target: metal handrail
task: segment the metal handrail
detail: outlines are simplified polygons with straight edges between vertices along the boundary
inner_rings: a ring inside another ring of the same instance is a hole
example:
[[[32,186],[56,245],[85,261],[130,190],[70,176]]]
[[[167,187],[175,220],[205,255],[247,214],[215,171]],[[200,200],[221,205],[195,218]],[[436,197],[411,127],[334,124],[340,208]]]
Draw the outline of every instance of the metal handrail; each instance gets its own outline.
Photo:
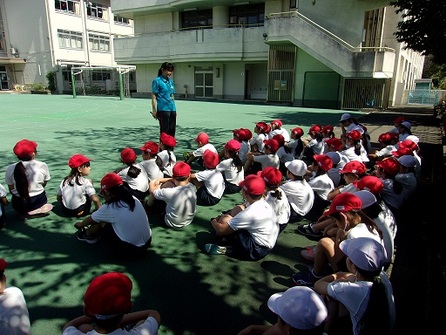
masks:
[[[350,44],[320,25],[313,21],[296,10],[297,11],[280,12],[276,13],[272,13],[267,17],[265,17],[265,20],[274,19],[286,18],[295,17],[299,17],[325,34],[340,44],[344,45],[345,47],[349,49],[353,52],[363,52],[364,50],[375,51],[387,51],[395,53],[395,49],[387,47],[355,47]]]

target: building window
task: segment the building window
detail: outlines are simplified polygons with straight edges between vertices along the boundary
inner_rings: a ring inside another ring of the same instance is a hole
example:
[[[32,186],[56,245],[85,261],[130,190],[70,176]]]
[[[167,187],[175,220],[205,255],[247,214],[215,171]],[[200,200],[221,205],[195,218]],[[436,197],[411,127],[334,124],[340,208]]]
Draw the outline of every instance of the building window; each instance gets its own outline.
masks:
[[[130,19],[125,18],[117,15],[114,15],[114,22],[117,23],[121,24],[130,25]]]
[[[296,9],[297,7],[297,0],[290,0],[290,9]]]
[[[78,15],[80,15],[80,0],[55,0],[55,10],[71,13]]]
[[[77,49],[82,49],[82,33],[73,31],[64,30],[58,29],[58,34],[59,46],[60,48]]]
[[[89,34],[89,46],[91,51],[109,52],[110,50],[110,38],[107,36],[95,34]]]
[[[91,76],[92,74],[92,81],[104,81],[108,79],[111,79],[111,74],[110,70],[93,70]]]
[[[212,22],[213,24],[212,15],[212,9],[206,10],[197,10],[181,12],[181,25],[182,29],[188,29],[201,27],[212,28]]]
[[[107,7],[99,3],[91,2],[87,2],[87,15],[94,18],[104,19],[104,20],[108,21],[107,13],[108,9]]]
[[[264,18],[265,14],[264,3],[258,3],[260,4],[245,5],[233,6],[229,8],[229,24],[237,24],[259,26],[264,26]]]

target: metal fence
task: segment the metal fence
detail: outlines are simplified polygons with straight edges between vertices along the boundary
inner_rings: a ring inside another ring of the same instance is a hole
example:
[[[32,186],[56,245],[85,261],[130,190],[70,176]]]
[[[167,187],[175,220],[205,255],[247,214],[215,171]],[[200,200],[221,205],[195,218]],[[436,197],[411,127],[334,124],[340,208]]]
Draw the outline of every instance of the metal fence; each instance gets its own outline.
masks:
[[[407,104],[418,104],[435,105],[433,106],[439,105],[441,101],[446,99],[446,90],[427,90],[418,89],[414,90],[409,90],[407,96]]]

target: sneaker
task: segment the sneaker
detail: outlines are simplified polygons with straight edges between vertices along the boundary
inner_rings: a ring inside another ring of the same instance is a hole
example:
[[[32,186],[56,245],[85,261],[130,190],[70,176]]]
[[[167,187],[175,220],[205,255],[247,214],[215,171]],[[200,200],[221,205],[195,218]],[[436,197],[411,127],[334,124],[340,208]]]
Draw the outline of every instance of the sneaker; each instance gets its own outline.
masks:
[[[308,286],[312,287],[317,280],[319,279],[314,276],[312,271],[307,271],[309,272],[300,272],[292,275],[292,279],[296,286]]]
[[[322,238],[323,236],[322,232],[314,232],[311,227],[311,224],[306,224],[298,226],[296,231],[301,234],[305,236],[313,238],[318,239]]]
[[[224,255],[229,252],[229,247],[216,245],[217,244],[212,244],[208,243],[210,244],[205,244],[204,248],[207,253],[211,255]]]
[[[312,261],[314,261],[316,253],[316,246],[308,246],[308,247],[300,252],[301,256],[307,260]]]
[[[97,238],[89,236],[88,237],[85,229],[81,229],[83,230],[78,231],[76,235],[78,240],[83,241],[87,243],[92,244],[96,243],[98,240]]]

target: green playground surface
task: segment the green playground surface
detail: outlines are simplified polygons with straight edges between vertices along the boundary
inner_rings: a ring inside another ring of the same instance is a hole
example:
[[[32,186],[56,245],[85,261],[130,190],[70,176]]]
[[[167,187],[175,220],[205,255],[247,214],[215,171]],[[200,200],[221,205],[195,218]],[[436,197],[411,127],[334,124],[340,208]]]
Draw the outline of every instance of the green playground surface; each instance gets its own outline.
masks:
[[[290,224],[280,236],[271,254],[257,262],[242,261],[223,256],[210,256],[203,252],[203,245],[212,241],[210,218],[242,201],[241,194],[227,195],[214,207],[198,207],[193,223],[180,231],[161,227],[154,216],[149,218],[153,232],[153,243],[146,257],[131,261],[116,260],[109,256],[101,242],[90,245],[77,240],[75,236],[74,219],[61,216],[57,205],[56,194],[60,182],[69,172],[67,161],[72,154],[81,153],[93,159],[90,177],[97,188],[103,175],[121,166],[119,154],[124,147],[132,147],[139,154],[139,147],[148,140],[158,141],[159,125],[150,115],[150,100],[130,98],[122,100],[116,97],[94,97],[58,95],[0,94],[1,135],[0,150],[2,160],[0,170],[3,186],[6,167],[17,160],[12,150],[17,141],[26,138],[38,142],[38,159],[47,163],[52,177],[46,188],[49,200],[55,207],[49,216],[21,221],[9,205],[7,209],[7,225],[0,232],[0,256],[10,263],[6,271],[8,284],[21,288],[27,301],[34,335],[59,334],[67,321],[82,314],[82,297],[89,283],[96,275],[111,271],[125,272],[133,281],[134,309],[157,309],[161,314],[160,334],[235,334],[247,325],[254,323],[275,322],[275,318],[265,305],[268,297],[293,285],[290,277],[293,273],[307,269],[310,263],[300,257],[300,250],[314,242],[295,232],[296,224]],[[194,139],[199,132],[207,132],[211,141],[219,150],[232,136],[232,130],[241,127],[253,129],[256,122],[280,119],[288,130],[300,125],[306,133],[312,124],[336,125],[343,111],[282,106],[208,102],[177,100],[178,115],[175,153],[178,160],[182,160],[182,154],[195,148]]]

